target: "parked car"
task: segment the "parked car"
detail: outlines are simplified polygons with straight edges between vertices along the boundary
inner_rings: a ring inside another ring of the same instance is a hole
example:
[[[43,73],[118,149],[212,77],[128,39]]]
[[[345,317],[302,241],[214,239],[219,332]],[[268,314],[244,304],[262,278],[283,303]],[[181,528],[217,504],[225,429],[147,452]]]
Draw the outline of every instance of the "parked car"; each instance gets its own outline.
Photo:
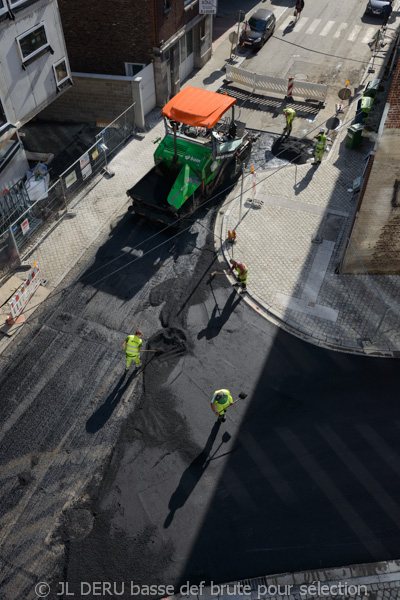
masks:
[[[373,15],[382,16],[384,6],[392,4],[392,0],[369,0],[365,11],[365,14],[369,15]]]
[[[259,50],[274,32],[276,20],[273,12],[266,9],[258,9],[250,18],[247,22],[244,23],[240,38],[240,43],[255,50]]]

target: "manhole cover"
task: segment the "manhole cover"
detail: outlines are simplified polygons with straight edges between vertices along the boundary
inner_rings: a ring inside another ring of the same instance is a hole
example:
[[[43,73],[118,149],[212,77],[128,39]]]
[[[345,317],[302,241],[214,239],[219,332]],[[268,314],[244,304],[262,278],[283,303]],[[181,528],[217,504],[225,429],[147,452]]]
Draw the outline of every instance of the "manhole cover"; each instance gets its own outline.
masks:
[[[73,539],[75,540],[85,538],[91,531],[94,524],[94,516],[88,509],[72,509],[66,512],[63,530],[65,537],[70,540]]]
[[[341,123],[340,119],[336,117],[332,117],[328,119],[326,123],[326,127],[330,130],[336,130],[339,126],[340,128]]]

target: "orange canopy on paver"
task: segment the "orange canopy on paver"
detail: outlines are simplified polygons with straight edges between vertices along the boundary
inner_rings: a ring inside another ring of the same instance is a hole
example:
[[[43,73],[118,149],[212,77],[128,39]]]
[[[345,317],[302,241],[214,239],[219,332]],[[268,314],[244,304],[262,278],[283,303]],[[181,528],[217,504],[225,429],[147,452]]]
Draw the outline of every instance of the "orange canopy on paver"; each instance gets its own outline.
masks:
[[[220,120],[223,115],[236,101],[236,99],[228,96],[206,90],[188,86],[182,90],[167,103],[162,110],[162,115],[166,116],[172,120],[192,126],[211,128]]]

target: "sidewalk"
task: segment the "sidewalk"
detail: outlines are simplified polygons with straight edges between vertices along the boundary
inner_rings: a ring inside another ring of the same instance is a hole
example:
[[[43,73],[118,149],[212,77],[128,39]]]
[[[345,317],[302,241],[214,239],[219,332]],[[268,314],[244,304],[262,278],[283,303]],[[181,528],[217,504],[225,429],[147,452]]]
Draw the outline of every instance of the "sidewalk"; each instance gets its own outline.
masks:
[[[331,600],[339,598],[360,600],[365,597],[371,600],[395,600],[400,598],[400,561],[394,561],[355,565],[345,567],[266,576],[224,584],[213,584],[207,587],[193,586],[180,586],[181,593],[171,597],[170,600],[179,600],[186,598],[193,600],[306,600]]]
[[[297,166],[289,164],[283,168],[256,172],[257,200],[264,201],[260,208],[251,203],[251,175],[245,177],[242,207],[240,201],[240,181],[230,194],[220,212],[216,224],[216,234],[226,241],[228,230],[236,229],[237,241],[233,246],[224,241],[222,248],[227,262],[234,253],[234,258],[244,262],[249,270],[247,302],[257,304],[257,309],[289,332],[319,345],[334,349],[393,357],[400,348],[400,311],[398,307],[390,310],[378,330],[387,305],[396,307],[400,293],[400,276],[339,275],[335,273],[358,202],[352,199],[353,180],[362,174],[365,164],[363,151],[346,149],[345,142],[348,128],[343,128],[327,158],[317,167],[309,163]],[[312,242],[315,236],[320,243]]]

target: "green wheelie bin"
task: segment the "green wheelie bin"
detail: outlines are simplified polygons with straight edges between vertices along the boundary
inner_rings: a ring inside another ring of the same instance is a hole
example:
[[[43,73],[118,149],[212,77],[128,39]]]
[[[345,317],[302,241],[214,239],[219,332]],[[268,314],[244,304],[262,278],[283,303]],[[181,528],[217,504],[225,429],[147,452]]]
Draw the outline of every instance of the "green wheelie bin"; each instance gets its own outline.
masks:
[[[360,123],[352,124],[348,129],[348,133],[346,141],[346,147],[352,149],[357,148],[362,142],[362,133],[364,125]]]

